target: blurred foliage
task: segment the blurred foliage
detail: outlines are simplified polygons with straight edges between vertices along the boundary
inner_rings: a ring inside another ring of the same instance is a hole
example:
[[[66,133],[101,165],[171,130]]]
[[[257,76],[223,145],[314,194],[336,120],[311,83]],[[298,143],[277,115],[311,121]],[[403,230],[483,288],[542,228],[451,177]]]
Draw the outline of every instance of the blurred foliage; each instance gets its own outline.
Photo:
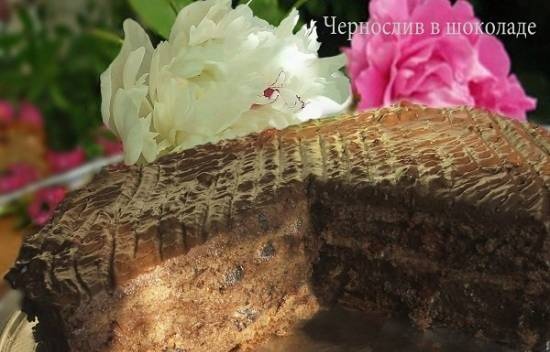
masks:
[[[0,218],[8,216],[12,216],[15,217],[16,221],[13,227],[18,230],[23,230],[32,223],[32,221],[27,211],[28,204],[31,199],[28,197],[19,199],[10,203],[0,206]]]
[[[271,24],[278,25],[284,17],[288,14],[288,10],[282,7],[278,0],[254,0],[249,4],[255,15],[266,20]],[[238,3],[244,4],[249,3],[249,0],[242,0]]]
[[[177,11],[175,1],[169,0],[158,0],[154,1],[150,0],[128,0],[133,9],[137,14],[142,23],[147,26],[157,34],[164,38],[168,37],[172,25],[175,20]],[[192,1],[185,1],[190,3]]]
[[[75,17],[79,28],[74,28],[70,24],[58,23],[48,27],[47,8],[40,3],[33,7],[22,3],[13,9],[11,14],[15,29],[6,29],[0,36],[0,98],[15,102],[27,100],[37,105],[41,110],[45,118],[49,145],[55,149],[69,149],[80,143],[87,149],[92,149],[91,133],[101,124],[99,88],[99,76],[116,55],[120,47],[120,34],[109,32],[110,28],[119,28],[122,19],[98,20],[92,23],[83,15]],[[130,13],[124,4],[108,3],[108,8],[115,14],[119,13],[121,17],[127,17]]]

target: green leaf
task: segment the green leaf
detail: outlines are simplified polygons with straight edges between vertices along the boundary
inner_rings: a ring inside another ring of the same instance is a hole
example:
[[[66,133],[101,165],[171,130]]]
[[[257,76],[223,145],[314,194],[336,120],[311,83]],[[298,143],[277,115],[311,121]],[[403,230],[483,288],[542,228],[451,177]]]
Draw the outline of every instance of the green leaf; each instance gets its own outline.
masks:
[[[320,17],[327,13],[327,3],[323,1],[310,1],[305,4],[306,9],[314,16],[316,16]]]
[[[91,140],[87,139],[83,141],[82,145],[85,151],[88,160],[89,159],[93,159],[102,155],[102,150],[101,146],[100,146]]]
[[[285,16],[286,18],[287,12],[280,5],[277,0],[253,0],[250,4],[254,14],[255,15],[267,21],[273,25],[278,25]],[[240,0],[241,4],[250,2],[248,0]]]
[[[294,3],[293,7],[297,9],[299,9],[310,0],[298,0]]]
[[[173,6],[176,11],[177,12],[178,12],[183,8],[193,2],[193,0],[171,0]]]
[[[22,7],[18,7],[17,10],[17,14],[18,18],[20,21],[25,32],[30,33],[35,31],[35,27],[33,21],[30,14],[26,9]]]
[[[54,84],[51,88],[50,91],[50,95],[52,99],[52,103],[61,110],[67,111],[70,110],[71,106],[70,102],[66,98],[63,93],[58,86]]]
[[[176,18],[176,13],[169,0],[128,0],[131,6],[138,15],[145,25],[164,38],[169,37],[170,30]]]
[[[11,47],[23,40],[21,35],[17,34],[13,34],[5,33],[0,36],[0,53],[4,52],[5,48]]]
[[[342,2],[337,0],[333,0],[334,14],[336,16],[339,18],[346,19],[346,21],[351,21],[355,22],[367,20],[365,17],[367,12],[366,10],[366,6],[364,2]]]
[[[119,48],[122,44],[124,40],[117,35],[117,34],[110,32],[109,31],[97,28],[96,28],[89,30],[89,34],[100,40],[117,45]]]

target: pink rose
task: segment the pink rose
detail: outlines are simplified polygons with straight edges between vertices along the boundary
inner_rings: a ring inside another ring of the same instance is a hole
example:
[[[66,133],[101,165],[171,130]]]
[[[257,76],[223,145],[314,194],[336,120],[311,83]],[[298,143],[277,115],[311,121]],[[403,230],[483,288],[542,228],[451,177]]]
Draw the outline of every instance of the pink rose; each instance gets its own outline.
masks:
[[[13,121],[14,115],[14,110],[13,106],[10,102],[3,100],[1,101],[0,102],[0,124],[7,124]]]
[[[0,194],[8,193],[16,190],[21,188],[26,185],[34,181],[38,178],[38,174],[35,168],[27,164],[21,163],[10,165],[7,169],[0,173]]]
[[[11,16],[11,12],[10,7],[7,0],[0,0],[0,22],[5,22],[6,24],[9,20]]]
[[[28,125],[38,128],[43,128],[43,117],[39,109],[35,106],[27,102],[25,102],[20,105],[19,110],[19,121]]]
[[[348,58],[348,72],[352,80],[353,89],[360,96],[359,109],[365,109],[383,106],[404,100],[439,107],[462,105],[469,105],[482,108],[520,120],[526,120],[526,112],[535,108],[536,101],[527,96],[515,76],[510,75],[510,61],[502,44],[496,37],[485,34],[446,34],[447,23],[479,23],[470,4],[463,0],[459,0],[453,5],[447,0],[371,0],[370,9],[371,18],[366,25],[369,30],[373,24],[396,23],[412,23],[413,29],[416,23],[424,23],[424,33],[394,33],[388,34],[357,33],[353,35],[351,47],[344,50]],[[439,34],[430,31],[433,23],[438,23],[441,30]]]
[[[65,198],[66,192],[65,188],[59,186],[55,186],[40,190],[36,193],[33,200],[28,207],[28,213],[35,225],[42,226],[48,222],[53,214],[56,208],[63,200]]]
[[[503,45],[499,40],[492,36],[486,35],[482,35],[477,40],[476,45],[480,62],[490,73],[489,75],[482,75],[475,77],[469,82],[470,86],[470,91],[475,100],[475,105],[500,114],[522,120],[526,120],[526,112],[534,109],[536,105],[536,100],[527,96],[515,75],[509,75],[511,67],[510,60]]]
[[[80,146],[71,151],[58,152],[54,151],[47,151],[47,157],[48,163],[52,172],[55,173],[59,173],[67,171],[75,168],[81,165],[85,162],[86,158],[86,153]]]

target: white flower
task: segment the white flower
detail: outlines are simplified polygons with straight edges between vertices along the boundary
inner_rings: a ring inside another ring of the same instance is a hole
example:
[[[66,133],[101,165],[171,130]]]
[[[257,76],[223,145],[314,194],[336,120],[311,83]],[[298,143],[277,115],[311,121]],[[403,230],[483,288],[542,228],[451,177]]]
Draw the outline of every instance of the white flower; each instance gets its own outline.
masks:
[[[131,164],[141,161],[151,162],[161,155],[202,144],[241,136],[268,128],[284,128],[290,125],[341,111],[350,100],[349,80],[339,71],[345,63],[343,55],[320,59],[317,54],[319,45],[314,24],[304,27],[294,35],[293,31],[298,21],[298,13],[295,9],[276,27],[253,15],[249,5],[240,5],[233,10],[230,0],[206,0],[195,2],[182,9],[176,19],[168,39],[154,48],[144,30],[134,21],[126,20],[124,24],[125,39],[121,51],[109,68],[101,75],[102,112],[104,123],[122,139],[126,163]]]

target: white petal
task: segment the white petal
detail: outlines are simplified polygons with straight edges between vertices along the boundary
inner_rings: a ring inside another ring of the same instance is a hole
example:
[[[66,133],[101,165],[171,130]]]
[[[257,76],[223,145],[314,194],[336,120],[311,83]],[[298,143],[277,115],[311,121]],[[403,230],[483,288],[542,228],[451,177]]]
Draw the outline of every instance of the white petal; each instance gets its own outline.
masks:
[[[344,112],[348,108],[351,103],[351,94],[348,99],[341,104],[325,96],[319,96],[309,100],[304,109],[297,114],[297,118],[301,121],[305,121],[333,115]]]
[[[123,70],[123,88],[128,89],[132,88],[136,83],[137,79],[137,75],[140,70],[145,53],[145,49],[144,46],[130,52]]]
[[[216,23],[208,19],[204,19],[199,26],[193,26],[190,28],[189,41],[189,45],[198,45],[205,42],[210,39],[215,38],[217,28]]]
[[[332,77],[327,83],[323,92],[323,95],[341,105],[346,103],[351,97],[351,91],[349,79],[341,72],[335,72]]]
[[[312,21],[309,26],[305,25],[300,29],[296,35],[296,37],[302,44],[301,48],[308,51],[316,54],[320,47],[320,43],[317,41],[318,37],[315,25],[315,21]]]
[[[139,77],[148,72],[150,68],[150,63],[153,51],[153,47],[149,37],[147,34],[139,24],[133,20],[127,19],[123,24],[125,36],[122,48],[119,54],[113,63],[113,80],[116,81],[116,86],[113,82],[113,87],[117,89],[122,86],[124,66],[126,65],[129,55],[136,50],[140,48],[144,48],[145,52],[144,52],[140,68],[137,72],[136,76]]]
[[[141,154],[143,147],[143,142],[142,129],[140,124],[136,123],[128,132],[123,140],[124,156],[124,160],[127,165],[135,164],[138,160]]]
[[[188,40],[189,33],[192,26],[198,26],[202,20],[206,17],[212,7],[215,6],[223,7],[227,12],[231,10],[231,0],[207,0],[203,1],[197,1],[188,5],[181,10],[177,16],[169,37],[169,41],[173,43],[181,41],[183,38]]]
[[[142,59],[142,64],[135,76],[142,76],[149,67],[150,55],[152,55],[153,48],[148,36],[138,23],[132,20],[126,20],[124,23],[125,38],[121,50],[115,59],[105,72],[100,77],[101,84],[102,104],[101,109],[104,123],[110,128],[114,129],[113,116],[113,94],[116,94],[119,89],[123,87],[123,77],[127,60],[130,53],[140,48],[144,48],[145,52]]]
[[[101,106],[101,110],[103,122],[107,127],[112,128],[110,118],[111,120],[111,100],[112,90],[111,69],[110,65],[109,68],[101,74],[100,79],[101,96],[102,98]]]
[[[162,84],[161,79],[161,72],[172,60],[171,56],[170,58],[171,49],[168,42],[161,42],[154,51],[152,55],[151,63],[150,67],[149,84],[149,93],[152,100],[155,101],[157,97],[158,91],[159,86]]]
[[[126,118],[133,118],[137,119],[138,117],[137,106],[128,98],[127,92],[120,88],[115,94],[113,102],[113,117],[114,125],[113,123],[114,132],[124,139],[125,136],[131,128],[126,126]]]
[[[318,59],[318,66],[319,68],[318,72],[319,76],[325,76],[330,75],[336,72],[342,68],[346,65],[346,58],[344,54],[340,54],[335,56],[323,58]]]
[[[124,44],[127,48],[128,51],[132,51],[140,47],[144,47],[147,52],[153,52],[153,47],[149,37],[142,27],[135,21],[130,19],[124,20],[123,26],[125,35],[125,39]]]
[[[143,144],[143,148],[142,153],[144,158],[147,162],[151,162],[155,160],[158,154],[157,144],[155,140],[155,134],[150,132],[151,118],[151,114],[145,118],[141,120]]]
[[[147,91],[147,87],[143,87],[139,88],[135,88],[127,90],[119,89],[115,95],[113,106],[113,116],[115,132],[122,137],[133,127],[139,117],[139,112]]]
[[[287,17],[282,20],[275,32],[278,37],[282,37],[289,36],[293,34],[293,31],[297,24],[299,20],[299,14],[298,12],[294,7]]]

